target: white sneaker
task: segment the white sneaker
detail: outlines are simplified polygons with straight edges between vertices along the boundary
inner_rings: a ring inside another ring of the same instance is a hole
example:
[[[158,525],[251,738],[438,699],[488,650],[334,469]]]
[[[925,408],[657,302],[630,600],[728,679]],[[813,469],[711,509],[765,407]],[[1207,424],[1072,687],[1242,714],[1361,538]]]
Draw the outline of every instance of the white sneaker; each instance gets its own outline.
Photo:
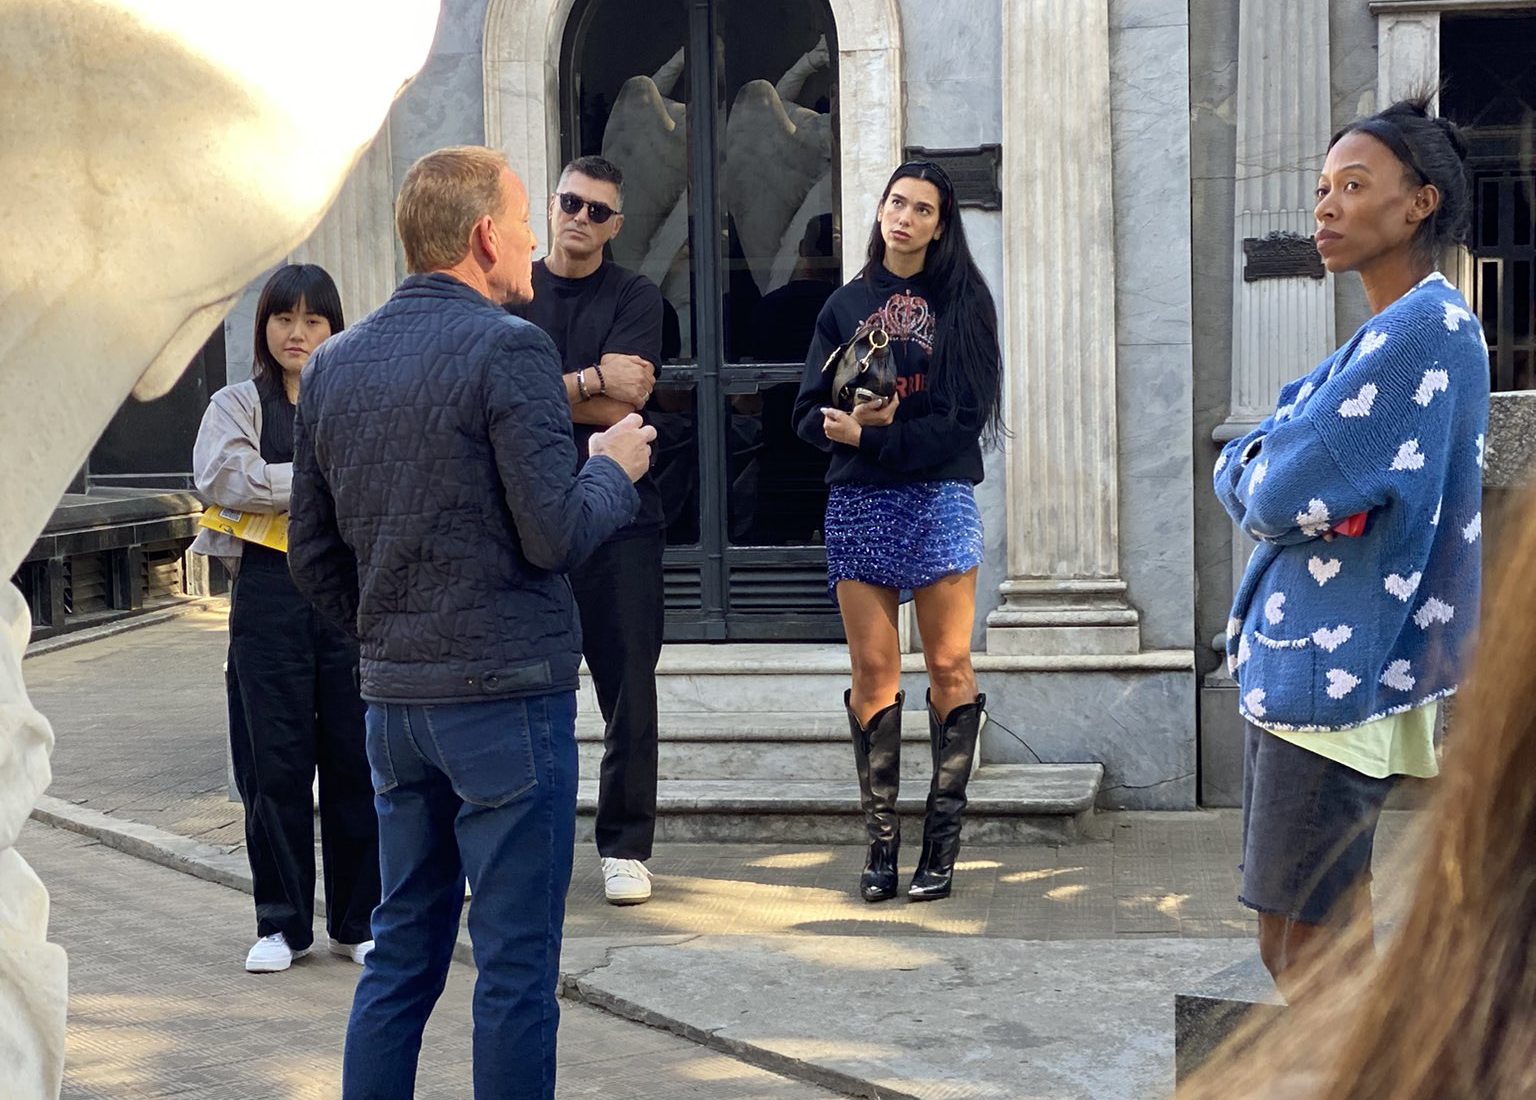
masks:
[[[375,942],[371,939],[355,944],[344,944],[328,936],[328,948],[331,954],[348,959],[360,965],[364,963],[367,956],[374,948]]]
[[[291,950],[281,932],[263,937],[256,942],[248,953],[244,968],[251,973],[270,973],[283,971],[289,968],[295,960],[309,954],[311,948],[305,948],[298,951]]]
[[[652,876],[644,862],[638,860],[603,857],[601,861],[607,902],[616,905],[630,905],[643,903],[651,897],[652,889],[651,882]]]

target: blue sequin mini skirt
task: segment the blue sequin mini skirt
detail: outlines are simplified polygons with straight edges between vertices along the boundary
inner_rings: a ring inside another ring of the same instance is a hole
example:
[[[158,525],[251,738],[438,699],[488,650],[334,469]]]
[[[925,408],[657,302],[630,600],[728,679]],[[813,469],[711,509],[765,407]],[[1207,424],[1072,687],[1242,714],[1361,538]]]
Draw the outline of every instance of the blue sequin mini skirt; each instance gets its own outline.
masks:
[[[903,601],[910,599],[912,591],[933,584],[944,577],[967,572],[981,564],[984,552],[982,523],[971,483],[963,479],[890,485],[841,483],[830,486],[824,531],[828,568],[828,590],[835,603],[837,582],[851,580],[899,590]]]

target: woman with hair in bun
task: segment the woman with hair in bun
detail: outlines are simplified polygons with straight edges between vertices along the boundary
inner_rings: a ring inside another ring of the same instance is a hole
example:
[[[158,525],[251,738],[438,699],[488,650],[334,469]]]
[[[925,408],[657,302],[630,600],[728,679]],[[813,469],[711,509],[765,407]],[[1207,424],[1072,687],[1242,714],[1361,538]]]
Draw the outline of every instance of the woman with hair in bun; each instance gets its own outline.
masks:
[[[1255,429],[1225,447],[1215,467],[1215,490],[1235,522],[1257,543],[1235,597],[1225,643],[1246,724],[1241,902],[1259,913],[1259,944],[1264,963],[1278,981],[1333,937],[1351,915],[1368,915],[1371,853],[1380,812],[1399,775],[1429,777],[1438,773],[1433,735],[1439,702],[1457,690],[1461,660],[1477,621],[1480,582],[1482,466],[1489,397],[1489,363],[1480,325],[1459,293],[1436,269],[1441,257],[1464,236],[1471,214],[1464,145],[1453,124],[1430,116],[1426,101],[1412,99],[1345,126],[1331,141],[1315,195],[1316,244],[1327,271],[1359,275],[1373,314],[1345,344],[1304,377],[1282,387],[1275,411]]]
[[[913,160],[895,169],[877,206],[865,267],[859,276],[832,294],[819,314],[794,415],[797,433],[831,454],[825,532],[830,592],[839,605],[850,650],[853,687],[844,695],[870,849],[859,887],[864,901],[877,902],[896,895],[899,822],[896,811],[903,699],[896,613],[901,599],[913,599],[930,684],[927,703],[933,775],[928,796],[920,858],[907,893],[914,902],[950,895],[967,787],[985,711],[970,658],[977,571],[983,552],[982,526],[972,487],[983,478],[982,446],[1000,433],[1001,363],[994,301],[969,251],[950,178],[937,163]],[[889,393],[857,388],[841,408],[832,367],[850,344],[861,358],[889,357]]]

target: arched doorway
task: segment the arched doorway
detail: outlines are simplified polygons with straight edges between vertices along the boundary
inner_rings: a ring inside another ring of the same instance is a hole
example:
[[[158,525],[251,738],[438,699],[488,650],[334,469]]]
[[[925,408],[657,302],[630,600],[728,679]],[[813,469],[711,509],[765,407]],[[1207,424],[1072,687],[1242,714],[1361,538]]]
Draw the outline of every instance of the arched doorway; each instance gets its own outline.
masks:
[[[814,450],[799,450],[788,423],[788,409],[803,363],[802,322],[818,288],[788,285],[848,278],[861,264],[864,233],[885,178],[901,153],[900,29],[895,0],[770,0],[749,6],[714,0],[669,0],[640,6],[609,0],[488,0],[484,40],[487,143],[505,150],[528,181],[533,208],[543,210],[562,163],[577,152],[602,151],[614,108],[627,82],[643,77],[654,89],[649,101],[652,146],[627,155],[609,149],[627,170],[626,225],[615,259],[650,274],[667,292],[674,337],[663,376],[673,408],[666,459],[673,513],[668,563],[668,639],[816,640],[840,636],[839,623],[826,594],[819,536],[821,489]],[[785,186],[778,205],[751,202],[775,190],[773,154],[752,156],[746,121],[767,117],[803,140],[788,155],[820,156],[822,170],[803,191]],[[662,189],[649,212],[635,208],[641,187]],[[845,212],[853,229],[847,249],[838,239]],[[805,138],[821,127],[824,154]],[[684,157],[681,190],[675,159]]]
[[[614,260],[660,285],[666,305],[664,365],[653,418],[659,433],[657,471],[668,513],[667,589],[670,635],[675,638],[836,638],[839,625],[826,595],[821,539],[826,455],[795,437],[791,412],[819,307],[842,280],[836,145],[837,54],[832,16],[825,0],[765,0],[751,5],[669,0],[638,6],[627,0],[580,0],[567,21],[560,66],[561,160],[600,153],[625,171],[624,229],[611,247]]]

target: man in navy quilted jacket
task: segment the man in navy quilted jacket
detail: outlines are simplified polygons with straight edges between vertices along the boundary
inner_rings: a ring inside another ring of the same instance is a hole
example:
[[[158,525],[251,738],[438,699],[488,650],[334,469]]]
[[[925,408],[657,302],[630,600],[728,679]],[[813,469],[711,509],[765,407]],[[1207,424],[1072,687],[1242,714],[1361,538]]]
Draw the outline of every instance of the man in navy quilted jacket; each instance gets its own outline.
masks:
[[[557,966],[574,841],[577,759],[574,726],[580,630],[566,573],[633,517],[640,502],[633,483],[648,470],[653,431],[633,415],[592,438],[589,458],[578,466],[559,357],[543,331],[506,313],[503,305],[531,298],[532,233],[526,191],[500,154],[474,146],[429,153],[408,170],[395,215],[410,274],[383,307],[315,351],[306,369],[296,430],[289,557],[294,580],[316,606],[359,637],[362,696],[368,701],[367,744],[379,817],[383,898],[371,922],[375,942],[356,992],[344,1054],[343,1095],[348,1100],[412,1097],[423,1028],[446,979],[468,878],[475,894],[468,921],[478,972],[474,1001],[474,1084],[478,1100],[553,1100],[555,1072]]]

